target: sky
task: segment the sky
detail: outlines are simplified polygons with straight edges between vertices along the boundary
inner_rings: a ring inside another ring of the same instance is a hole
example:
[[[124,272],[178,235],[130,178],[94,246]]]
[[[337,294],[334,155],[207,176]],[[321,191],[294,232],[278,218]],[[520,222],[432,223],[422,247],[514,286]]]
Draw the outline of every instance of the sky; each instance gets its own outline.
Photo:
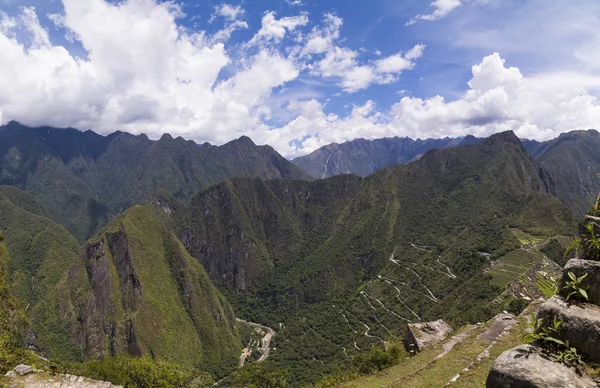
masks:
[[[566,131],[600,127],[600,0],[233,0],[225,2],[213,0],[0,0],[0,124],[13,120],[32,126],[73,127],[105,134],[119,130],[158,138],[165,132],[201,143],[222,144],[246,134],[258,144],[269,144],[287,158],[303,155],[327,144],[361,138],[372,139],[397,136],[420,138],[474,135],[480,137],[511,129],[521,138],[548,140]]]

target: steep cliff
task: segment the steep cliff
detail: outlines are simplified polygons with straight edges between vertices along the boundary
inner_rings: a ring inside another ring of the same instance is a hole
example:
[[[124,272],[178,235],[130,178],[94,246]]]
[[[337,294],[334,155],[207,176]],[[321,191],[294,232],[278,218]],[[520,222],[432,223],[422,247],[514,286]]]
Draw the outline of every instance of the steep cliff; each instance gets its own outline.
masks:
[[[228,303],[214,287],[201,265],[186,252],[182,244],[163,221],[159,210],[150,205],[132,207],[86,244],[83,253],[60,288],[69,295],[61,301],[61,311],[79,347],[88,360],[117,354],[147,355],[164,358],[184,365],[195,366],[221,376],[235,366],[241,344],[235,326],[235,317]]]

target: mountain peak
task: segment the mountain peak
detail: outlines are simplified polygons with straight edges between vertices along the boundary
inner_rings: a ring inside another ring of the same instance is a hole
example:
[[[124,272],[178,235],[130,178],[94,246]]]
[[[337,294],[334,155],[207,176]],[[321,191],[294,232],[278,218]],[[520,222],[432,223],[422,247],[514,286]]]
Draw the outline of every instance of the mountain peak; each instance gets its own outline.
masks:
[[[521,141],[520,140],[511,129],[508,131],[500,132],[492,135],[487,139],[485,140],[491,144],[499,143],[502,142],[502,143],[506,142],[521,145]]]

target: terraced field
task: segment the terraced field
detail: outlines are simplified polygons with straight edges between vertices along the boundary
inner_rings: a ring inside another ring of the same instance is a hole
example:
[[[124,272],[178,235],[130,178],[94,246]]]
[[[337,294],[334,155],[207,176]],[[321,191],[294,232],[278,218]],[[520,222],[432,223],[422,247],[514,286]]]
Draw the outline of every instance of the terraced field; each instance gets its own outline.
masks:
[[[522,244],[526,244],[531,245],[545,241],[549,238],[545,236],[535,236],[526,232],[523,231],[517,228],[510,228],[513,233],[519,240]]]
[[[500,258],[490,272],[492,278],[492,283],[503,288],[518,278],[543,259],[543,254],[532,249],[528,251],[522,248],[513,251]]]

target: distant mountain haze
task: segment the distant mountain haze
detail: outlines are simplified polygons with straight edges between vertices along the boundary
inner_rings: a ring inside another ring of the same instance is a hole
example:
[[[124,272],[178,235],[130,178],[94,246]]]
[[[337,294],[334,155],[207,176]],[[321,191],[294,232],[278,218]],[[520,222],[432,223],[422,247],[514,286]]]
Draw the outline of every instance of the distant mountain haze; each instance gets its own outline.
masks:
[[[335,143],[322,147],[308,155],[296,158],[291,161],[316,178],[326,178],[334,175],[352,173],[365,177],[385,167],[396,164],[405,164],[418,158],[430,149],[437,148],[448,148],[456,146],[461,142],[462,138],[429,139],[425,140],[395,137],[372,140],[359,139],[339,144]]]

